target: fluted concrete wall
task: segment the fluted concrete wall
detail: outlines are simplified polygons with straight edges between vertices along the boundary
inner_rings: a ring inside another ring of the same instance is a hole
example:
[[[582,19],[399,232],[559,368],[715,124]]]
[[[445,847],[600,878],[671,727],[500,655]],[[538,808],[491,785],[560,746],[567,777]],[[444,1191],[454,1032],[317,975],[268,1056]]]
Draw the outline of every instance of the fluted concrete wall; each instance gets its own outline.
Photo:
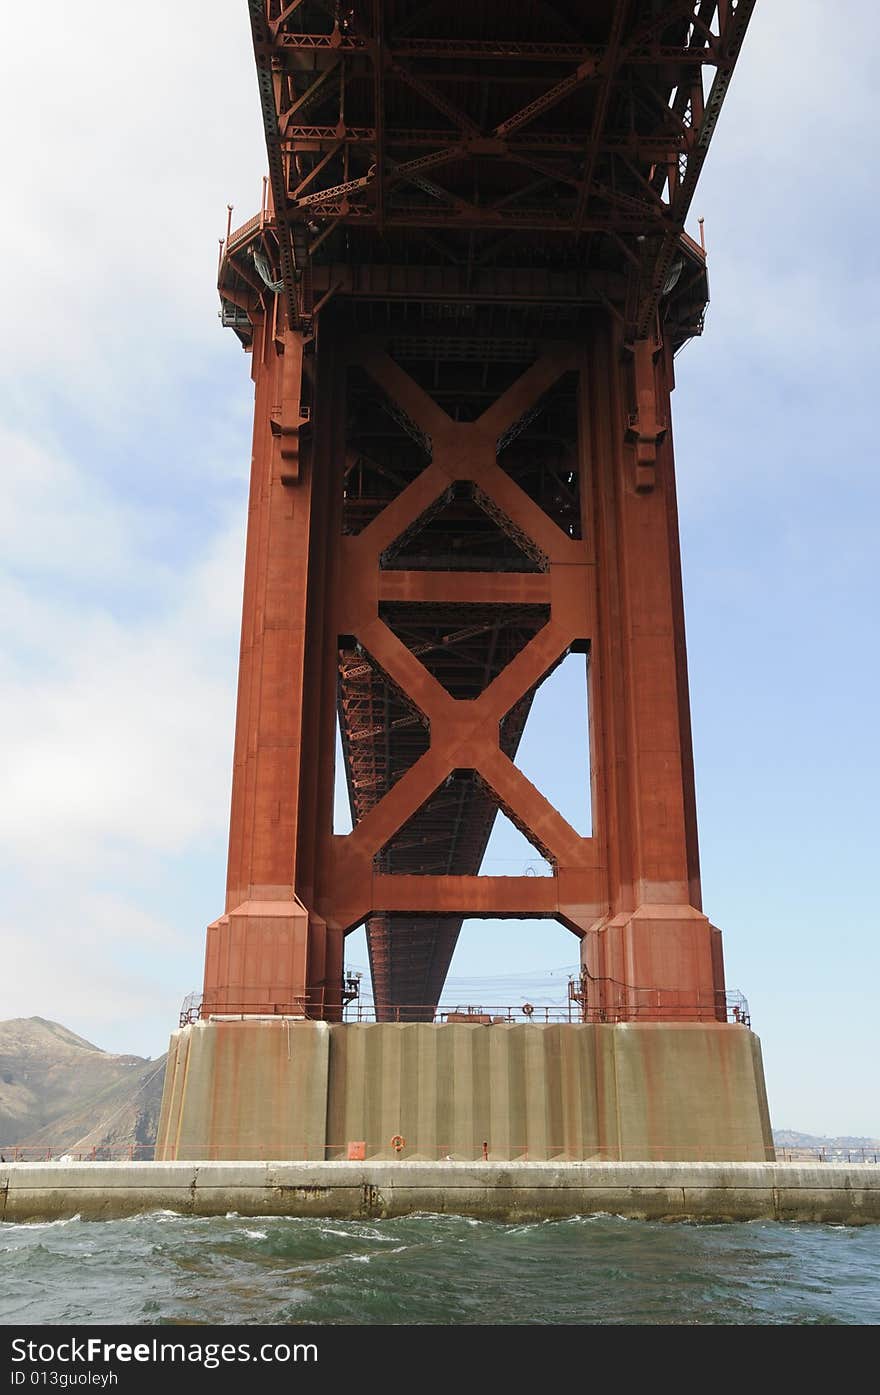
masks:
[[[200,1021],[172,1034],[158,1131],[156,1157],[171,1159],[254,1159],[274,1157],[289,1159],[321,1159],[325,1153],[330,1031],[327,1023],[289,1023],[278,1018],[241,1021]]]
[[[274,1021],[206,1021],[183,1029],[172,1038],[157,1149],[158,1159],[342,1159],[351,1143],[364,1143],[366,1158],[436,1161],[480,1159],[485,1142],[490,1159],[543,1159],[758,1161],[774,1158],[758,1039],[744,1028],[714,1024],[539,1025],[535,1024],[331,1024]],[[399,1154],[390,1144],[395,1135],[406,1140]]]

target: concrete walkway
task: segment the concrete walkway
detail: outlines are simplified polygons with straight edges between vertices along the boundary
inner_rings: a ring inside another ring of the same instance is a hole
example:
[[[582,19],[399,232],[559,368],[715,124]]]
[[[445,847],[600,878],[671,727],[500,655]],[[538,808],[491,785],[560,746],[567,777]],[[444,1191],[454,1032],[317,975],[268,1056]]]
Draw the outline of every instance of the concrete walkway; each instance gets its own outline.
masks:
[[[717,1221],[767,1219],[855,1224],[880,1223],[880,1165],[839,1163],[437,1162],[368,1162],[13,1163],[0,1165],[0,1219],[7,1222],[40,1221],[79,1215],[85,1219],[108,1219],[167,1209],[186,1215],[282,1215],[354,1218],[398,1216],[414,1212],[450,1213],[505,1221],[553,1218],[602,1212],[642,1219]]]

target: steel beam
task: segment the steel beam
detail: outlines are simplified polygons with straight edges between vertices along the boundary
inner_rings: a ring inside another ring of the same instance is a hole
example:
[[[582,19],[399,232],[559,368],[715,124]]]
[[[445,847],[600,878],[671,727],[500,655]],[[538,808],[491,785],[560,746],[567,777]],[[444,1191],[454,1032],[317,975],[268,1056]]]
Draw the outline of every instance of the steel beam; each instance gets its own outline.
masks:
[[[364,922],[380,1016],[406,1004],[436,1005],[463,919],[553,917],[581,939],[585,969],[598,982],[714,994],[724,986],[718,941],[701,910],[669,409],[673,349],[705,305],[704,257],[682,227],[754,1],[669,0],[646,22],[636,0],[605,7],[604,34],[573,17],[561,39],[543,38],[499,4],[497,33],[461,35],[454,6],[431,6],[431,35],[413,34],[389,0],[326,13],[325,32],[296,32],[304,13],[319,28],[316,7],[249,0],[274,206],[230,237],[220,264],[225,298],[250,318],[256,407],[226,913],[211,929],[205,987],[213,1004],[263,980],[277,1002],[305,1001],[322,1016],[340,1017],[343,935]],[[540,685],[569,652],[589,653],[592,834],[582,837],[516,765],[519,738]],[[509,818],[550,866],[548,876],[485,877],[480,867],[498,811]],[[354,825],[349,835],[331,834],[336,714]],[[248,256],[258,241],[284,286],[280,297],[254,284]],[[676,294],[662,297],[674,256],[689,268]],[[704,105],[701,72],[713,79]]]

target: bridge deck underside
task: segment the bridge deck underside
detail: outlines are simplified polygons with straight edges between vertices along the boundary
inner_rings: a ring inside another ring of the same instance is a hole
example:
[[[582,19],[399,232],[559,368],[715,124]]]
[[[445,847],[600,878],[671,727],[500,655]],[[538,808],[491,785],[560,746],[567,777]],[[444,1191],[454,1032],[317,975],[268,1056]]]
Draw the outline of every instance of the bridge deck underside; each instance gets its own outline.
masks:
[[[283,279],[291,318],[305,323],[345,281],[360,292],[419,298],[419,271],[438,272],[467,293],[491,292],[492,277],[506,270],[561,274],[554,296],[558,303],[581,295],[616,300],[632,334],[650,334],[661,299],[675,278],[679,290],[663,314],[679,340],[699,330],[705,285],[698,249],[682,237],[684,223],[755,0],[471,0],[470,4],[416,0],[357,0],[340,8],[321,1],[249,0],[270,169],[275,225],[264,249]],[[410,275],[382,277],[389,267]]]

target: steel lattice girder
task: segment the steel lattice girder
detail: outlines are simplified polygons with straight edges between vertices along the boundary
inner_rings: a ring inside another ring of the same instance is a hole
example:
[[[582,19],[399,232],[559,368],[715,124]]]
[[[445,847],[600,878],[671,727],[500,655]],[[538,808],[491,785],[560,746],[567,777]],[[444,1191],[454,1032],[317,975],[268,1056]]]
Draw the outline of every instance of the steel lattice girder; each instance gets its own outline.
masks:
[[[696,184],[755,0],[669,0],[659,8],[634,0],[555,7],[555,18],[532,7],[482,0],[469,6],[432,4],[422,13],[394,0],[355,3],[339,13],[320,3],[285,5],[279,0],[249,0],[278,232],[278,263],[294,319],[310,315],[308,265],[334,259],[365,265],[388,260],[387,239],[408,247],[408,260],[430,263],[439,256],[471,266],[488,257],[499,232],[516,233],[514,260],[520,266],[590,261],[603,270],[638,268],[635,331],[647,333],[667,282]]]

